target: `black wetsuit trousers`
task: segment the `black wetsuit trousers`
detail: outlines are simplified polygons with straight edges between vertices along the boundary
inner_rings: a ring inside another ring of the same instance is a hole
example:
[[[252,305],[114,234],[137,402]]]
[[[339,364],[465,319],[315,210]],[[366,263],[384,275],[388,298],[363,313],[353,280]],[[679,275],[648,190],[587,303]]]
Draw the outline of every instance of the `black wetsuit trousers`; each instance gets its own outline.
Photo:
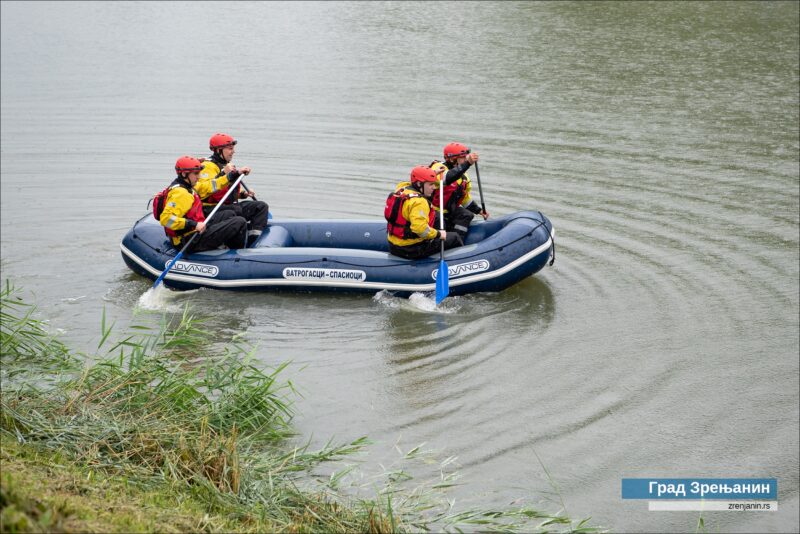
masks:
[[[237,216],[233,210],[226,210],[220,209],[206,227],[205,231],[199,234],[193,241],[187,252],[199,252],[216,249],[223,245],[231,249],[244,248],[247,229],[247,222],[244,217]],[[177,248],[181,249],[191,238],[193,234],[189,234],[183,238]]]
[[[445,230],[449,232],[453,231],[458,233],[462,239],[462,241],[466,239],[470,224],[476,214],[461,206],[457,206],[454,210],[449,210],[445,215]]]
[[[394,255],[407,259],[418,259],[427,257],[440,252],[441,248],[441,240],[437,238],[435,239],[426,240],[416,244],[405,246],[399,246],[389,243],[389,252]],[[445,242],[445,249],[455,248],[463,245],[463,241],[461,237],[458,233],[448,233]]]
[[[262,231],[267,227],[269,206],[263,201],[248,200],[250,201],[239,202],[230,204],[223,204],[216,213],[214,218],[218,217],[218,214],[224,211],[232,211],[234,214],[245,218],[248,224],[248,229]],[[203,206],[204,215],[207,217],[215,207],[213,206]]]

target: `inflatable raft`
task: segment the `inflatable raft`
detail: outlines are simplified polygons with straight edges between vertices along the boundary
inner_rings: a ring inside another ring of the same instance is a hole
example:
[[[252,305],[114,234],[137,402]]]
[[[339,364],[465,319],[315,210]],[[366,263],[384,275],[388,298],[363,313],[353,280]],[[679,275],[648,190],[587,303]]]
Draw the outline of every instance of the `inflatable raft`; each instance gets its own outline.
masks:
[[[385,220],[285,220],[271,219],[268,227],[252,248],[216,250],[186,255],[176,263],[164,279],[164,284],[175,289],[210,288],[240,290],[276,290],[374,292],[387,290],[399,296],[407,296],[415,292],[433,292],[440,261],[439,255],[417,260],[407,260],[388,253]],[[448,266],[450,295],[500,291],[541,270],[555,255],[554,232],[551,222],[539,211],[521,211],[509,215],[472,223],[464,246],[445,251],[445,260]],[[150,213],[137,221],[121,242],[122,257],[129,268],[135,272],[155,280],[178,252],[169,244],[163,229]]]

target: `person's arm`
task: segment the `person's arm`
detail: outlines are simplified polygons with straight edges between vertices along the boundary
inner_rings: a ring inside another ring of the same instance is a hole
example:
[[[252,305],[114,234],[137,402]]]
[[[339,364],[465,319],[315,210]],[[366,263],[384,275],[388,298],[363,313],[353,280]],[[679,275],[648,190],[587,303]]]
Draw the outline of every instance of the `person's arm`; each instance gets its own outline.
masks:
[[[206,179],[200,178],[193,187],[203,201],[214,193],[221,190],[225,190],[229,184],[229,180],[227,176],[223,175],[221,178]]]
[[[230,183],[234,182],[242,175],[248,176],[251,171],[250,167],[246,166],[241,168],[235,168],[229,173],[228,178]],[[242,199],[251,198],[255,198],[255,191],[252,189],[245,186],[243,182],[241,182],[239,190],[239,198]]]
[[[209,161],[205,161],[197,182],[193,187],[203,201],[218,191],[224,191],[238,176],[231,178],[233,171],[227,174],[221,173],[216,165]]]
[[[437,230],[429,226],[428,221],[430,211],[430,207],[426,199],[420,198],[415,198],[406,202],[404,207],[407,212],[403,214],[406,219],[410,221],[411,231],[423,239],[433,239],[437,237],[439,233]]]
[[[475,214],[482,214],[482,209],[478,206],[476,202],[467,195],[464,199],[462,206],[466,209]]]
[[[462,164],[456,166],[449,170],[445,176],[445,185],[449,185],[461,178],[464,174],[471,166],[470,162],[465,162]]]
[[[191,208],[195,198],[182,187],[175,187],[169,191],[164,208],[158,221],[165,227],[174,231],[189,230],[194,230],[197,225],[196,221],[186,218],[185,215]]]

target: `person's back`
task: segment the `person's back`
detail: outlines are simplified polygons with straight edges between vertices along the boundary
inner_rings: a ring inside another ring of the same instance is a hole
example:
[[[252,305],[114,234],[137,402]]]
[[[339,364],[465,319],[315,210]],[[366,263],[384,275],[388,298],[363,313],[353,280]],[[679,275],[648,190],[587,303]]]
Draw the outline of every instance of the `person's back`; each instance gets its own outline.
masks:
[[[159,216],[159,221],[174,247],[179,247],[183,236],[196,230],[199,223],[204,223],[205,217],[198,202],[199,198],[193,190],[190,183],[180,176],[173,180],[168,189],[167,195],[163,202],[163,209]]]
[[[445,248],[450,248],[464,244],[457,234],[435,229],[435,213],[431,208],[430,199],[436,186],[436,176],[433,170],[424,166],[417,166],[412,170],[409,182],[400,182],[393,193],[388,196],[384,211],[384,215],[387,221],[387,237],[390,253],[408,259],[416,259],[426,257],[438,251],[440,247],[440,239],[445,241]]]

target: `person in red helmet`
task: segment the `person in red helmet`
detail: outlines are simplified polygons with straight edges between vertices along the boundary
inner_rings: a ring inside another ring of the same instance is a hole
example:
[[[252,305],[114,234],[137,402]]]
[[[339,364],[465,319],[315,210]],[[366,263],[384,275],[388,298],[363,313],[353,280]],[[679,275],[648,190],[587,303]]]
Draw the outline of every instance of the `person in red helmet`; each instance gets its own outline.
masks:
[[[412,169],[409,180],[398,183],[394,192],[387,197],[384,213],[387,223],[387,237],[391,254],[408,259],[419,259],[440,252],[440,239],[445,241],[445,249],[463,245],[463,242],[457,233],[436,229],[436,213],[431,207],[430,200],[436,188],[437,178],[433,170],[426,166],[417,166]]]
[[[217,212],[212,220],[207,224],[200,197],[193,188],[197,183],[203,163],[198,159],[188,156],[182,156],[176,161],[175,168],[177,176],[170,185],[159,217],[159,221],[174,247],[180,250],[196,231],[201,235],[193,241],[187,252],[197,252],[214,249],[224,246],[231,248],[243,248],[245,245],[247,222],[243,217],[237,215],[231,210]]]
[[[485,220],[489,218],[489,214],[481,209],[471,197],[471,181],[466,172],[471,166],[479,160],[479,155],[463,144],[454,142],[447,145],[443,148],[444,163],[434,160],[430,166],[438,174],[446,170],[443,187],[445,230],[450,231],[455,231],[465,240],[472,220],[476,214],[481,215]],[[440,191],[436,191],[432,201],[434,208],[439,209],[439,197]]]
[[[237,169],[232,162],[235,151],[236,140],[228,134],[218,133],[212,136],[209,141],[209,147],[212,152],[211,157],[203,162],[203,168],[195,188],[202,200],[205,215],[211,212],[225,194],[230,186],[241,174],[248,175],[251,169],[247,166]],[[248,223],[247,237],[249,246],[253,246],[267,225],[268,215],[268,206],[265,202],[254,199],[255,195],[253,190],[248,191],[241,187],[240,182],[239,190],[232,192],[218,211],[233,210],[235,214],[244,217]],[[249,197],[253,200],[240,203],[237,199],[244,199]]]

